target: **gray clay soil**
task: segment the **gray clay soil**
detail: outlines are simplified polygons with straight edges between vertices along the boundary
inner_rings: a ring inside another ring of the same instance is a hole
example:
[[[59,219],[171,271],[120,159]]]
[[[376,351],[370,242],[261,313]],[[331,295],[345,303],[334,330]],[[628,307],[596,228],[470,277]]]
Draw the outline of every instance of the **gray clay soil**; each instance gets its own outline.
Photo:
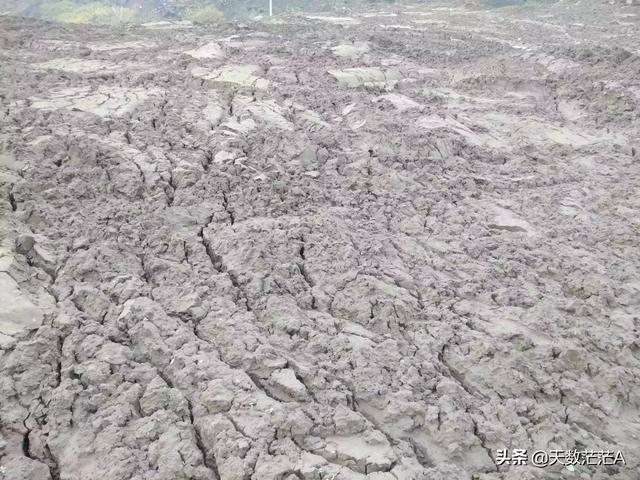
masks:
[[[586,1],[491,10],[457,4],[388,7],[344,16],[288,16],[272,22],[214,27],[158,23],[117,30],[86,26],[63,26],[0,16],[0,268],[0,478],[7,480],[289,480],[640,479],[640,241],[640,10],[633,6]],[[502,449],[620,449],[628,465],[565,468],[497,465],[496,452]]]

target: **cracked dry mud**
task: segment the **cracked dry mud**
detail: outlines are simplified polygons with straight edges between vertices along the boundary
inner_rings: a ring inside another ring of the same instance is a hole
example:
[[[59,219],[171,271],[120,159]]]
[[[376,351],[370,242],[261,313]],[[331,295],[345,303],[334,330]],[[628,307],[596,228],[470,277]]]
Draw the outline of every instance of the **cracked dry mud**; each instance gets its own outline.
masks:
[[[277,23],[205,28],[185,24],[140,26],[116,32],[96,27],[68,27],[0,16],[0,85],[2,250],[0,258],[0,478],[15,480],[340,479],[637,479],[640,466],[639,199],[640,11],[633,7],[584,2],[535,8],[397,7],[340,17],[282,17]],[[497,448],[622,450],[628,465],[568,469],[496,465]]]

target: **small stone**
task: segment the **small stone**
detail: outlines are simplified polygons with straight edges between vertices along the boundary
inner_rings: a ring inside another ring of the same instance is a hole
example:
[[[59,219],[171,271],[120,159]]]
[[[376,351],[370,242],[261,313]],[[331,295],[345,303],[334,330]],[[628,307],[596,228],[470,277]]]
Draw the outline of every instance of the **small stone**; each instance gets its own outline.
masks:
[[[24,255],[28,254],[31,251],[35,244],[35,239],[32,235],[24,234],[18,236],[15,241],[15,248],[17,253]]]

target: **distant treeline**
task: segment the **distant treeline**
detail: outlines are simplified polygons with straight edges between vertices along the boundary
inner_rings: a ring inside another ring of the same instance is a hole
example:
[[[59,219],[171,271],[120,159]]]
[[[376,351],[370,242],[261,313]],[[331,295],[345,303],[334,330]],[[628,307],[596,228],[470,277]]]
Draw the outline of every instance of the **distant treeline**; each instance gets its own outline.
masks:
[[[268,0],[28,0],[24,1],[8,0],[0,0],[0,12],[8,12],[41,18],[47,20],[69,23],[91,23],[116,24],[164,19],[175,20],[189,20],[195,23],[204,23],[221,21],[226,17],[252,17],[266,13],[268,9]],[[394,0],[272,0],[275,12],[339,10],[376,3],[393,3]]]

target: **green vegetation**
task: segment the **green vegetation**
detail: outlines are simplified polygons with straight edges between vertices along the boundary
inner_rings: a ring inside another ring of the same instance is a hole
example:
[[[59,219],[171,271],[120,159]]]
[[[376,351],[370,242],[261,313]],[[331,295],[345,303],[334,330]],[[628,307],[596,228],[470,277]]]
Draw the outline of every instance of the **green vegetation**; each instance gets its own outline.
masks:
[[[213,5],[208,5],[198,8],[190,8],[186,9],[183,18],[191,21],[194,23],[204,24],[217,23],[224,20],[224,16],[222,12]]]
[[[136,16],[135,12],[131,9],[126,7],[114,6],[99,2],[79,3],[69,0],[63,0],[55,2],[47,2],[40,5],[39,12],[41,17],[50,20],[66,23],[74,23],[119,24],[133,22]]]
[[[98,24],[114,25],[163,19],[172,20],[186,20],[201,24],[209,24],[223,22],[226,16],[230,18],[251,18],[259,14],[266,14],[268,7],[268,0],[146,0],[142,2],[138,0],[56,0],[25,0],[21,2],[14,2],[21,7],[12,9],[17,13],[37,16],[44,19],[63,23]],[[288,12],[304,12],[333,10],[342,11],[378,3],[392,3],[397,0],[273,0],[273,7],[276,15]],[[488,2],[522,2],[526,0],[482,0]],[[539,1],[556,1],[554,0],[535,0]]]
[[[136,9],[120,6],[111,5],[109,0],[94,1],[80,0],[58,0],[53,2],[42,0],[35,5],[36,15],[44,19],[63,23],[96,24],[108,24],[113,25],[159,19],[163,17],[178,20],[186,20],[202,24],[217,23],[224,20],[224,15],[212,0],[173,0],[166,3],[166,8],[162,10],[155,8],[148,8],[142,13]]]

